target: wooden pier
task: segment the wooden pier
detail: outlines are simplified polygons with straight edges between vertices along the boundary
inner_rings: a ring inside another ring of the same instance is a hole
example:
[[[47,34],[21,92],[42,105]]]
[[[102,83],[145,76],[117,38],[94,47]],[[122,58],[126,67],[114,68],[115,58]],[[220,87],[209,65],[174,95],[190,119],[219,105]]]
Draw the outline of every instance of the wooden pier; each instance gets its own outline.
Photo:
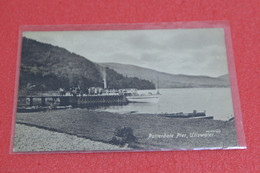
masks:
[[[53,104],[60,106],[66,106],[71,105],[75,107],[93,104],[124,104],[128,102],[125,96],[123,95],[88,95],[86,96],[22,96],[18,97],[18,106],[47,106]]]

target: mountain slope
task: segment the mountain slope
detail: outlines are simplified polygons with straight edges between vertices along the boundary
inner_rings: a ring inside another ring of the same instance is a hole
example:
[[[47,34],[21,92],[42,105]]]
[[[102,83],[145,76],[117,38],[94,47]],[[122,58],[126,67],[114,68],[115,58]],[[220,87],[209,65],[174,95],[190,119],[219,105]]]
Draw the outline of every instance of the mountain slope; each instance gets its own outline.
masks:
[[[218,77],[217,78],[225,80],[229,80],[229,75],[227,74],[223,75],[222,75]]]
[[[107,79],[108,87],[113,88],[130,88],[147,89],[151,89],[155,88],[154,84],[146,80],[141,80],[137,78],[132,77],[125,77],[112,69],[102,67],[85,58],[74,53],[70,52],[63,48],[39,42],[31,39],[23,38],[22,44],[21,63],[19,86],[19,93],[23,90],[48,91],[52,90],[56,90],[60,88],[64,88],[67,90],[72,87],[79,86],[84,90],[90,87],[103,87],[103,79],[105,75]]]
[[[145,79],[150,80],[157,84],[159,79],[159,82],[160,88],[180,88],[199,87],[229,87],[229,80],[228,75],[224,75],[219,77],[213,78],[215,77],[201,76],[177,75],[160,72],[151,69],[130,65],[115,63],[100,63],[101,66],[106,67],[113,69],[119,73],[129,77],[137,77],[141,79]]]

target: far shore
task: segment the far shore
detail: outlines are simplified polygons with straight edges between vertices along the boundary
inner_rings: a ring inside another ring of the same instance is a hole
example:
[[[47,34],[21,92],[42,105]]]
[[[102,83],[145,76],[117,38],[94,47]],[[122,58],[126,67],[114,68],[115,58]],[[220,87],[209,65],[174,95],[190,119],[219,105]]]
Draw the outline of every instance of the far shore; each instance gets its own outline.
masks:
[[[116,136],[118,129],[122,129],[126,128],[131,129],[136,141],[125,145],[123,145],[136,150],[140,150],[177,149],[211,148],[224,148],[237,146],[236,128],[234,122],[217,120],[199,119],[187,119],[166,117],[153,114],[129,114],[131,113],[122,114],[106,112],[91,111],[86,109],[74,108],[76,109],[57,110],[53,111],[29,113],[17,113],[16,118],[16,124],[24,125],[61,133],[108,144],[111,144],[112,140]],[[17,138],[22,138],[25,134],[20,133],[18,128],[16,129],[15,136]],[[103,150],[119,150],[120,145],[116,146],[112,144],[111,147]],[[43,146],[42,147],[41,151],[55,151],[53,149]],[[72,151],[79,150],[75,144],[73,149],[72,147],[63,150]],[[91,148],[87,148],[83,150],[91,150]],[[60,143],[65,142],[61,140]]]

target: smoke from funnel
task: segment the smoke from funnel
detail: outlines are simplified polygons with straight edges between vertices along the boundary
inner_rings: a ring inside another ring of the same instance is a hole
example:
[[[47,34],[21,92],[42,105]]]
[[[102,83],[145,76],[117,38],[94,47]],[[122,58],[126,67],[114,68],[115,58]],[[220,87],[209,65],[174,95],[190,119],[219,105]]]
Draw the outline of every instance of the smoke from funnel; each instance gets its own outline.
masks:
[[[99,70],[104,83],[104,89],[108,88],[107,87],[106,74],[106,68],[101,66],[98,68]]]

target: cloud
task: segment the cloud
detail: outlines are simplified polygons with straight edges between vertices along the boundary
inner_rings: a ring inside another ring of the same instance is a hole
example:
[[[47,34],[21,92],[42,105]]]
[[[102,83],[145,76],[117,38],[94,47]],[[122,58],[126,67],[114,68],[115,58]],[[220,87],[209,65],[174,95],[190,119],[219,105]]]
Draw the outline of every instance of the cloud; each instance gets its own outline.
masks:
[[[154,63],[160,61],[160,58],[158,57],[160,57],[158,53],[154,53],[144,52],[146,53],[142,53],[141,56],[140,61],[146,62],[150,62]]]
[[[163,47],[162,42],[156,42],[155,39],[156,36],[154,35],[152,38],[150,34],[144,31],[141,32],[137,34],[132,36],[130,34],[129,37],[124,40],[125,43],[129,45],[129,48],[136,49],[147,50],[147,49],[151,50],[158,49],[163,49],[164,45]]]
[[[95,62],[114,62],[126,64],[131,64],[153,69],[164,72],[169,73],[218,76],[227,73],[226,50],[225,46],[224,33],[223,29],[218,29],[177,29],[155,30],[141,30],[109,31],[73,31],[51,32],[28,32],[24,33],[25,36],[42,42],[48,43],[62,47],[70,51],[83,56],[86,58]]]

